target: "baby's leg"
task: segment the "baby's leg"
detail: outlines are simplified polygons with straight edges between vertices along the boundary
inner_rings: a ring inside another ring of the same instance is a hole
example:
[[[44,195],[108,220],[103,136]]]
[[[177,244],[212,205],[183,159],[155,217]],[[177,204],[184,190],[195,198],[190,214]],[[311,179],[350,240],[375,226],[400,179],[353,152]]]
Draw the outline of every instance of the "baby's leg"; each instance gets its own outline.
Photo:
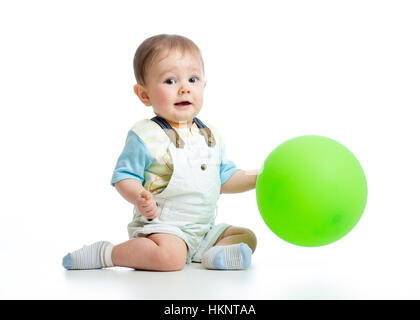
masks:
[[[156,233],[150,235],[146,238],[134,238],[115,246],[112,252],[112,260],[115,266],[127,267],[144,270],[163,271],[174,271],[181,270],[185,265],[187,257],[187,247],[185,241],[174,235],[168,234]]]
[[[147,238],[134,238],[118,245],[114,246],[110,243],[106,241],[100,241],[70,253],[63,258],[63,266],[67,269],[76,270],[97,269],[116,266],[127,267],[144,270],[165,271],[174,271],[182,269],[186,262],[187,252],[187,247],[184,241],[180,238],[176,236],[168,234],[157,233],[149,235]]]
[[[257,241],[255,234],[250,230],[246,228],[240,227],[230,226],[232,227],[227,228],[217,240],[214,246],[222,246],[242,243],[246,243],[251,249],[253,253],[256,249]]]
[[[254,233],[249,229],[237,227],[230,227],[225,230],[215,243],[215,245],[205,252],[202,258],[202,264],[207,268],[212,269],[233,270],[246,269],[250,266],[252,253],[256,247],[256,238]]]

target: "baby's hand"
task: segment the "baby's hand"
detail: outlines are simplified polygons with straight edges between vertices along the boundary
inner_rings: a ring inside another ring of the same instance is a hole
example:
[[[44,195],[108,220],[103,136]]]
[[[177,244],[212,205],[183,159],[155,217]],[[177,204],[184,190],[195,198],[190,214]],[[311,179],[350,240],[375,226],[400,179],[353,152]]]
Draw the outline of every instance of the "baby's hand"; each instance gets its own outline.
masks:
[[[158,215],[157,205],[151,193],[145,190],[136,198],[135,203],[136,206],[142,215],[146,218],[150,220],[155,219]]]

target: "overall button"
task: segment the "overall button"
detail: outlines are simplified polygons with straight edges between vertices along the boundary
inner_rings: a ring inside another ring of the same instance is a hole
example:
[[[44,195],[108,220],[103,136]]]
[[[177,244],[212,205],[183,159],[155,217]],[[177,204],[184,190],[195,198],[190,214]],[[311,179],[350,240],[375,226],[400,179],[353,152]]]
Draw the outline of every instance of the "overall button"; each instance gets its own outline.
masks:
[[[207,165],[206,164],[202,164],[201,167],[201,168],[203,171],[207,169]]]

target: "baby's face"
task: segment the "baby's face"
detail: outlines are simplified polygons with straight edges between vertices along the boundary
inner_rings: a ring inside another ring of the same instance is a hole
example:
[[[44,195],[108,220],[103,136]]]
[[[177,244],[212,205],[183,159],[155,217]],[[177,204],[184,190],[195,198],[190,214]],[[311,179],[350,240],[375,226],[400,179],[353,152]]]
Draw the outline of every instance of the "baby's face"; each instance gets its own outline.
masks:
[[[194,117],[198,114],[202,107],[203,101],[203,94],[206,83],[204,79],[202,64],[200,58],[196,55],[187,52],[183,55],[178,51],[161,54],[152,65],[147,74],[145,90],[155,113],[165,119],[173,126],[186,125],[190,126]]]

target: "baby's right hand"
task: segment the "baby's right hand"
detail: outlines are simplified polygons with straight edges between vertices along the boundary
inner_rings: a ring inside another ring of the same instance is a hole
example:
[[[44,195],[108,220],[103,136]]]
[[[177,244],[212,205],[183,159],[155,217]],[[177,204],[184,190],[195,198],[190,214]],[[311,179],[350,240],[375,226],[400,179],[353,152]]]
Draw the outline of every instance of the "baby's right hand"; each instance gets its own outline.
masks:
[[[154,199],[152,194],[148,191],[145,190],[138,195],[135,201],[135,204],[140,213],[146,218],[150,220],[155,219],[158,215],[157,204]]]

